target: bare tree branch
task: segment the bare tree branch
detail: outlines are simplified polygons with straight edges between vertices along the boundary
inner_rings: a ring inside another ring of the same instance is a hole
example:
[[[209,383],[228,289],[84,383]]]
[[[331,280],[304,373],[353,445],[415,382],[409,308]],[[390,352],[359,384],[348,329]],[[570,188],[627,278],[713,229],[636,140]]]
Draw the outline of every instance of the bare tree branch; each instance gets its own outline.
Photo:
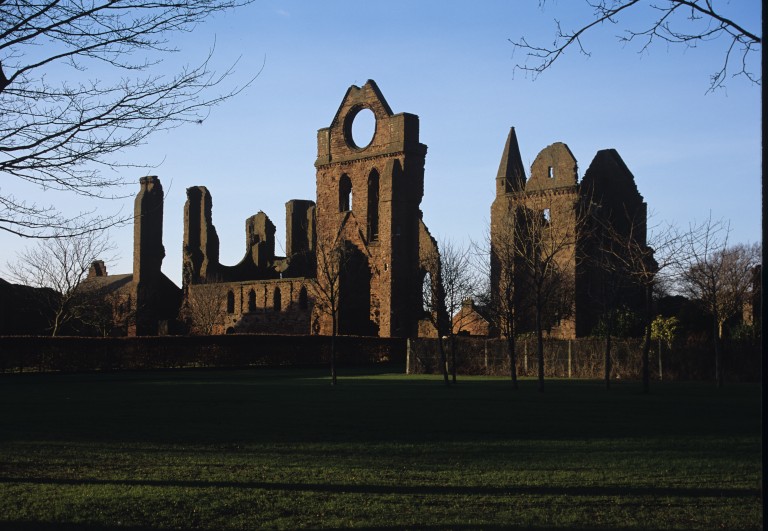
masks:
[[[650,388],[650,370],[649,359],[651,336],[651,324],[653,320],[653,296],[660,278],[669,277],[682,258],[684,237],[674,225],[661,223],[647,230],[645,215],[638,219],[627,211],[610,214],[613,219],[596,216],[595,240],[599,243],[597,256],[601,259],[600,268],[606,276],[619,281],[607,282],[608,289],[613,291],[603,300],[610,301],[615,305],[622,303],[621,298],[628,295],[632,298],[637,290],[641,291],[644,304],[644,308],[642,320],[644,337],[642,356],[642,372],[643,390],[646,394]],[[607,329],[606,350],[606,365],[608,367],[611,326]],[[606,308],[611,316],[617,308]]]
[[[187,287],[189,292],[181,311],[181,317],[187,324],[191,333],[197,335],[212,335],[218,327],[223,325],[222,316],[225,310],[226,290],[217,280],[211,282],[201,282]]]
[[[723,327],[728,319],[741,311],[751,286],[753,270],[760,262],[763,248],[760,244],[730,246],[729,241],[730,227],[728,221],[713,221],[711,217],[702,223],[692,225],[684,240],[684,255],[678,266],[682,288],[689,297],[698,301],[712,318],[714,348],[715,352],[715,376],[718,387],[722,386],[724,378],[722,351]]]
[[[502,334],[513,337],[515,332],[527,327],[535,331],[537,340],[539,390],[544,391],[544,358],[543,333],[571,316],[574,309],[575,267],[580,258],[577,248],[577,241],[585,236],[589,214],[589,201],[574,199],[568,210],[574,212],[571,220],[550,220],[549,215],[559,210],[553,192],[539,193],[520,192],[520,202],[511,209],[497,231],[491,233],[491,298]],[[510,349],[510,362],[514,361],[515,353]],[[514,350],[514,344],[510,343],[509,348]],[[517,378],[513,372],[513,382]]]
[[[331,385],[336,385],[337,381],[336,362],[336,338],[339,328],[339,313],[342,278],[351,257],[351,244],[343,240],[340,233],[336,231],[333,240],[318,238],[315,246],[316,250],[317,270],[315,279],[313,283],[314,306],[315,310],[331,319]]]
[[[750,64],[750,58],[756,57],[759,61],[761,36],[748,30],[741,24],[723,15],[714,5],[713,0],[585,0],[593,10],[592,19],[572,30],[563,28],[557,20],[555,38],[552,46],[541,46],[530,44],[524,36],[515,41],[510,40],[514,47],[525,51],[526,61],[516,64],[515,68],[531,74],[534,79],[546,70],[570,48],[576,48],[584,55],[591,55],[582,44],[582,36],[606,22],[617,24],[624,21],[627,28],[618,38],[623,43],[640,42],[640,52],[646,52],[656,40],[669,44],[694,48],[701,42],[719,40],[724,42],[721,65],[710,77],[708,92],[724,87],[728,77],[743,76],[756,85],[761,85],[760,73],[753,70],[755,66]],[[652,22],[638,27],[631,17],[635,13],[650,16]],[[739,56],[738,63],[734,68],[735,56]]]
[[[18,0],[0,3],[0,172],[40,187],[96,198],[114,198],[124,181],[113,169],[138,166],[119,162],[113,157],[119,152],[141,144],[155,132],[205,120],[211,108],[236,95],[251,83],[255,76],[239,87],[226,87],[236,64],[218,74],[212,67],[213,47],[201,63],[171,72],[162,69],[163,59],[178,50],[168,44],[173,33],[191,31],[214,14],[248,4],[252,0],[193,0],[181,3],[159,3],[143,0],[98,0],[89,3],[48,0],[42,3]],[[55,208],[21,200],[7,193],[0,195],[0,230],[23,236],[45,237],[101,228],[115,219],[94,219],[85,213],[72,217],[61,216]],[[117,75],[105,80],[104,65]]]
[[[428,289],[423,290],[424,300],[424,306],[438,333],[438,340],[442,342],[443,337],[447,337],[451,343],[451,354],[452,358],[451,369],[452,381],[456,384],[456,348],[452,337],[470,324],[468,318],[461,316],[454,321],[453,317],[456,316],[465,301],[477,295],[479,284],[479,278],[474,269],[471,258],[470,249],[457,244],[448,239],[443,239],[439,245],[439,252],[430,253],[427,260],[433,263],[430,268],[435,271],[439,271],[439,278],[432,278]]]
[[[19,253],[15,262],[7,263],[7,268],[14,280],[18,283],[39,288],[50,288],[55,293],[42,302],[51,317],[49,325],[52,336],[60,334],[63,326],[76,319],[93,301],[79,289],[86,278],[92,263],[99,259],[109,259],[105,254],[113,252],[114,246],[104,232],[91,232],[79,236],[65,237],[61,236],[41,241]]]

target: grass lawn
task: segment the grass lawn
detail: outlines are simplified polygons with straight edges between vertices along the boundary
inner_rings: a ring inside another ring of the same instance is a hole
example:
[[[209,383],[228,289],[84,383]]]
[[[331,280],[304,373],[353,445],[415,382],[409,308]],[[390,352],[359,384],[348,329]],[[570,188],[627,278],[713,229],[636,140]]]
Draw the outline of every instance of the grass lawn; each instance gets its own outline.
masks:
[[[607,393],[600,382],[549,380],[544,394],[537,393],[535,380],[524,380],[516,393],[505,379],[467,377],[447,388],[435,377],[340,372],[339,386],[332,388],[324,372],[316,371],[188,371],[70,375],[0,375],[0,529],[134,529],[375,528],[492,529],[496,528],[761,529],[761,386],[731,384],[720,391],[705,383],[655,383],[651,395],[642,395],[638,382],[619,382]]]

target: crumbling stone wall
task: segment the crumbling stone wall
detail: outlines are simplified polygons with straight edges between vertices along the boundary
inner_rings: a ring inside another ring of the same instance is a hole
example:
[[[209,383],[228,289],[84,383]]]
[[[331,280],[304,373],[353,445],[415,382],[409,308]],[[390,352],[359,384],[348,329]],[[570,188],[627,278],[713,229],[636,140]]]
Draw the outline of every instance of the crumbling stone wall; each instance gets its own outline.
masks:
[[[313,250],[315,238],[314,203],[306,200],[293,200],[286,203],[288,257],[275,256],[275,226],[266,214],[261,211],[245,220],[245,253],[243,259],[233,267],[219,263],[219,240],[216,229],[212,222],[212,212],[213,202],[210,192],[202,186],[188,188],[184,214],[183,285],[228,281],[263,280],[278,278],[282,276],[304,276],[313,273],[313,260],[307,257]]]
[[[212,281],[218,276],[219,258],[219,239],[212,221],[212,197],[206,187],[201,186],[187,188],[187,199],[184,209],[183,275],[182,285],[185,290],[188,285],[203,282]]]
[[[450,318],[445,307],[445,295],[442,282],[441,260],[437,242],[431,234],[424,223],[420,221],[419,228],[419,284],[421,288],[418,293],[419,299],[418,304],[422,311],[418,326],[417,337],[438,337],[438,328],[442,329],[442,334],[447,334],[450,323]],[[428,288],[424,288],[427,275],[429,279],[427,284]]]
[[[235,333],[257,333],[310,334],[311,330],[314,305],[314,297],[311,280],[303,278],[237,282],[224,282],[208,284],[193,284],[188,287],[188,301],[204,307],[202,311],[188,314],[190,328],[195,329],[194,319],[205,319],[207,315],[205,305],[215,308],[215,313],[208,314],[211,318],[211,323],[198,323],[198,329],[205,329],[205,325],[210,325],[212,334]]]
[[[159,309],[165,304],[160,295],[161,267],[165,252],[162,241],[163,213],[163,191],[159,178],[154,175],[140,178],[140,190],[135,199],[134,206],[134,250],[133,279],[136,307],[143,309],[135,314],[135,335],[154,335],[158,334]]]
[[[275,226],[264,212],[259,212],[245,220],[245,255],[239,263],[231,267],[219,263],[219,240],[212,218],[213,201],[210,192],[202,186],[188,188],[184,214],[183,283],[186,321],[194,321],[193,316],[200,313],[200,306],[211,304],[203,300],[214,297],[219,311],[214,323],[203,323],[202,329],[218,333],[233,332],[310,333],[313,297],[306,301],[308,284],[304,277],[314,276],[315,216],[314,202],[306,200],[292,200],[286,203],[286,257],[275,256]],[[296,312],[300,288],[304,287],[302,311]],[[207,316],[203,321],[212,321]]]

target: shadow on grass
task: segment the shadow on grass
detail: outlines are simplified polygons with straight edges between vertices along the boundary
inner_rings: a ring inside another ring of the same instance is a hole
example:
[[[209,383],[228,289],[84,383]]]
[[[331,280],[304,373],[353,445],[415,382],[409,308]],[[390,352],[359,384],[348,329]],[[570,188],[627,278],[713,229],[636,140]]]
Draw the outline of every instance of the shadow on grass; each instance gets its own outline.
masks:
[[[170,528],[131,526],[110,526],[91,524],[69,524],[54,522],[46,523],[22,521],[10,521],[6,522],[0,521],[0,529],[7,529],[15,531],[166,531],[179,530],[175,527]],[[424,530],[443,530],[447,529],[458,530],[475,530],[479,529],[478,525],[461,525],[421,524],[416,526],[365,527],[370,531],[382,531],[415,529]],[[486,530],[530,529],[530,526],[506,525],[493,525],[483,524],[480,528]],[[598,528],[576,527],[569,527],[569,529],[585,531]],[[540,531],[553,531],[561,528],[535,527]],[[637,529],[635,528],[614,528],[612,530],[619,531],[626,529]],[[321,528],[332,530],[337,528],[323,527]],[[647,530],[653,531],[652,527]]]
[[[253,489],[273,491],[338,493],[389,495],[470,495],[504,496],[513,495],[553,496],[599,497],[607,496],[712,498],[740,498],[759,497],[761,493],[760,489],[741,488],[702,488],[599,486],[580,487],[530,486],[503,486],[499,487],[479,486],[441,486],[435,485],[421,486],[345,484],[299,483],[176,480],[133,480],[37,478],[18,478],[6,477],[0,479],[0,483],[73,486],[98,486],[103,485],[118,486],[198,488]]]
[[[720,391],[705,383],[654,384],[651,395],[642,395],[639,382],[616,382],[609,393],[597,381],[549,380],[544,394],[536,392],[536,380],[523,380],[517,393],[506,379],[461,378],[458,385],[445,387],[437,378],[357,370],[341,377],[337,387],[331,388],[325,370],[204,370],[67,375],[36,374],[4,375],[0,387],[0,401],[3,405],[1,441],[70,441],[205,444],[311,442],[425,442],[440,441],[567,440],[705,436],[752,437],[760,434],[760,385],[729,386]]]

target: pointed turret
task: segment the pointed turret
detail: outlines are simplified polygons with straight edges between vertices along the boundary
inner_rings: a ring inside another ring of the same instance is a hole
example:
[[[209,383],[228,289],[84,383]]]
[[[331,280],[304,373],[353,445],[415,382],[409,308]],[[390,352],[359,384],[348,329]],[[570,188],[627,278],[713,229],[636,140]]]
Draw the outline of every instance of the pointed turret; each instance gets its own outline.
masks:
[[[514,127],[511,127],[502,156],[496,179],[496,193],[499,195],[523,190],[526,178]]]

